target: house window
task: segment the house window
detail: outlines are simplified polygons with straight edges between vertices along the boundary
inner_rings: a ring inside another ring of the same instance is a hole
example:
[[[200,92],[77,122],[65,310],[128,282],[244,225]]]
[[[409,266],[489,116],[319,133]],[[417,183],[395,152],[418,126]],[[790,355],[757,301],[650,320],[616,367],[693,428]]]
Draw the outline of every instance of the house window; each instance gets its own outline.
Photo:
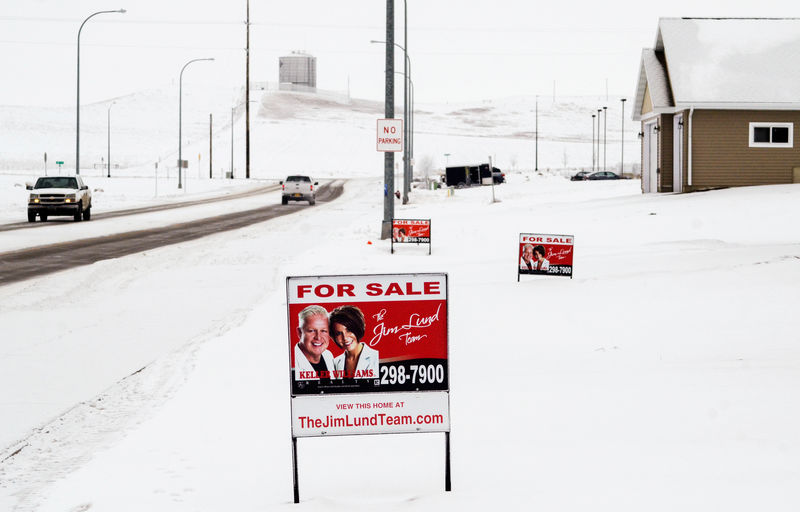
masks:
[[[793,148],[793,123],[774,123],[752,122],[749,125],[749,147],[778,148]]]

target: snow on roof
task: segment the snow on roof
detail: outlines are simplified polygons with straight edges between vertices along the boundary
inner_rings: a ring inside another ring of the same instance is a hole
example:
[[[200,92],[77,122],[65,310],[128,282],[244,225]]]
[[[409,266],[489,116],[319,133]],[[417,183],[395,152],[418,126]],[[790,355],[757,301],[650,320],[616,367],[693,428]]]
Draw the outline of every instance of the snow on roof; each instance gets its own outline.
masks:
[[[659,22],[659,40],[663,42],[669,76],[675,103],[679,105],[710,103],[732,103],[763,104],[797,103],[800,98],[800,19],[704,19],[662,18]]]

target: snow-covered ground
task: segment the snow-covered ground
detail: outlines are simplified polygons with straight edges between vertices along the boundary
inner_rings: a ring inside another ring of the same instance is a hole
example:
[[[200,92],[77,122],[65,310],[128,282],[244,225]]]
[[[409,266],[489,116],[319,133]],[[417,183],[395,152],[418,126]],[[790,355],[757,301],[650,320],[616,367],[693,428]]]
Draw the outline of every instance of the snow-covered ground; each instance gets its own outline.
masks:
[[[417,171],[461,163],[494,157],[510,182],[494,188],[499,202],[491,203],[491,188],[413,191],[410,205],[396,205],[397,217],[432,218],[433,248],[400,245],[393,256],[380,238],[383,160],[374,147],[375,118],[383,115],[381,104],[338,97],[269,92],[261,98],[252,126],[252,180],[244,180],[242,109],[236,110],[234,181],[220,178],[230,167],[230,107],[218,108],[195,86],[184,99],[184,156],[191,162],[185,189],[178,191],[175,175],[177,113],[173,91],[149,91],[115,99],[111,122],[121,130],[112,140],[112,178],[91,167],[81,173],[94,191],[94,213],[229,194],[275,183],[289,173],[309,173],[322,180],[348,178],[342,198],[250,227],[0,287],[0,510],[38,511],[313,510],[513,510],[796,510],[800,505],[800,418],[792,391],[800,388],[800,339],[794,314],[800,305],[800,185],[745,188],[681,195],[641,195],[639,181],[569,182],[560,168],[591,165],[591,113],[603,100],[588,97],[540,104],[540,173],[533,173],[533,97],[471,104],[417,105]],[[286,275],[428,272],[449,272],[453,493],[443,493],[444,439],[440,433],[299,440],[301,505],[292,505],[285,280]],[[52,161],[74,157],[71,109],[0,107],[0,224],[25,221],[26,182],[37,177],[42,150]],[[23,247],[145,228],[279,202],[278,192],[233,201],[80,223],[66,222],[0,232],[0,253]],[[515,275],[519,232],[570,233],[576,240],[574,279]],[[88,163],[105,154],[107,103],[84,106],[82,143]],[[610,105],[608,164],[618,166],[619,116]],[[208,108],[215,118],[213,179],[207,178]],[[626,123],[626,156],[638,152],[633,123]],[[242,91],[216,91],[231,105]]]
[[[240,230],[0,287],[3,329],[0,404],[17,422],[2,422],[6,446],[0,465],[0,509],[49,511],[192,510],[466,510],[518,508],[552,510],[796,510],[800,504],[800,419],[793,392],[800,387],[800,339],[794,314],[800,304],[800,185],[734,189],[683,195],[640,195],[638,181],[572,183],[558,176],[515,173],[495,191],[500,202],[491,203],[491,189],[416,191],[411,205],[397,206],[397,216],[433,219],[433,251],[405,245],[390,256],[388,242],[380,241],[381,183],[377,178],[352,179],[340,200]],[[448,271],[449,275],[453,493],[443,493],[443,435],[433,434],[303,439],[299,440],[301,505],[292,505],[285,292],[286,275]],[[566,233],[576,236],[575,279],[515,276],[517,237],[520,232]],[[52,421],[30,432],[20,422],[34,412],[52,411]]]

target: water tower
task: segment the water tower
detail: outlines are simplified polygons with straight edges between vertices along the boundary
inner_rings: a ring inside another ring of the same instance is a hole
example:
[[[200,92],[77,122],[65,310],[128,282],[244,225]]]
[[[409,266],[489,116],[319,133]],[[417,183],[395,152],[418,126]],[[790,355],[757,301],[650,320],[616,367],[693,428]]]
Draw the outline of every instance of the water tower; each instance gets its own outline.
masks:
[[[281,84],[290,83],[294,85],[300,85],[312,88],[316,88],[316,57],[307,54],[301,51],[297,51],[288,56],[280,57],[279,62],[279,81]]]

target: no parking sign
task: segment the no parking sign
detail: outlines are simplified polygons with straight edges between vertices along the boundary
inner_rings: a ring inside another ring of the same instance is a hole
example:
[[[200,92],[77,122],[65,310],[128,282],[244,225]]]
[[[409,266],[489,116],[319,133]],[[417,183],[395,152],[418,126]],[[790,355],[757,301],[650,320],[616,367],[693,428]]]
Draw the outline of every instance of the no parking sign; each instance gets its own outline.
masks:
[[[377,151],[382,152],[401,152],[403,149],[403,119],[377,119],[377,136],[376,143]]]

